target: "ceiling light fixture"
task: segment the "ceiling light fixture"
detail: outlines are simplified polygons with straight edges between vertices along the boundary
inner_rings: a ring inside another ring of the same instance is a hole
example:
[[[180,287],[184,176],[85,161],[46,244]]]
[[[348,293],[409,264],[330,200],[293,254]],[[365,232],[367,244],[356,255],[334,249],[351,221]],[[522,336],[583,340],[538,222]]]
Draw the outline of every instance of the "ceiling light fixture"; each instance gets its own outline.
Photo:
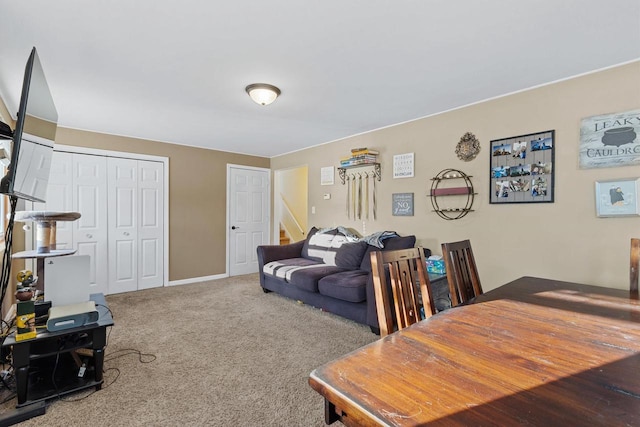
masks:
[[[256,84],[251,84],[246,87],[246,91],[254,102],[261,105],[268,105],[275,101],[276,99],[281,93],[280,89],[274,86],[269,84],[259,83],[254,83]]]

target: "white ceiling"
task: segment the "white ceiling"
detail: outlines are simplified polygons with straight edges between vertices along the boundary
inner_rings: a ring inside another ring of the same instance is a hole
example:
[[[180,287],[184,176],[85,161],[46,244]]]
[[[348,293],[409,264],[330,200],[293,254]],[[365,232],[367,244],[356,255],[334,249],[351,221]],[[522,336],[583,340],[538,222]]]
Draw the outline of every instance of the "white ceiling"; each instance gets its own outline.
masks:
[[[231,1],[87,0],[0,0],[0,95],[14,115],[17,109],[24,66],[32,46],[37,48],[58,110],[60,126],[270,157],[316,145],[640,58],[640,0],[377,0],[237,0]],[[282,96],[266,108],[253,103],[244,91],[246,84],[268,82],[281,88]]]

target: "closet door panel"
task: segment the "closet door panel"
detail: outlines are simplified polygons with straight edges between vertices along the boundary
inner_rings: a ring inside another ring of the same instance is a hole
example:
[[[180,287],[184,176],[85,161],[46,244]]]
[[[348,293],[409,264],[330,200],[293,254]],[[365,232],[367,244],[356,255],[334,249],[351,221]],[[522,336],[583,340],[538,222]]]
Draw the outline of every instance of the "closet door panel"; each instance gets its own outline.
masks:
[[[107,158],[108,178],[108,215],[110,220],[108,229],[109,255],[110,262],[109,267],[109,293],[116,293],[138,290],[137,233],[138,222],[137,218],[138,212],[137,203],[137,160],[114,158]]]
[[[81,213],[81,218],[74,223],[74,243],[79,255],[90,255],[90,293],[103,293],[108,294],[108,249],[107,186],[107,158],[100,156],[73,154],[73,171],[74,175],[73,184],[74,205],[77,211]]]
[[[163,286],[163,250],[164,216],[163,208],[164,204],[164,172],[162,163],[149,161],[138,161],[139,224],[138,229],[139,246],[138,261],[139,268],[138,275],[138,289],[144,289]]]

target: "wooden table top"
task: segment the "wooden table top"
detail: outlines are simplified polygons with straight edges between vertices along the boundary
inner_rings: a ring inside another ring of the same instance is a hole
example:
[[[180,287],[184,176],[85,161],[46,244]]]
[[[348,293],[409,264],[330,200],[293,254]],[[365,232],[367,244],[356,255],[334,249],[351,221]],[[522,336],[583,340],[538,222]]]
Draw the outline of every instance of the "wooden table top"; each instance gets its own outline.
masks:
[[[453,308],[375,342],[314,370],[309,377],[309,384],[332,404],[345,425],[387,425],[408,426],[431,425],[502,426],[523,425],[532,426],[629,425],[640,426],[640,301],[629,298],[628,291],[529,277],[524,277],[479,296],[474,304]]]

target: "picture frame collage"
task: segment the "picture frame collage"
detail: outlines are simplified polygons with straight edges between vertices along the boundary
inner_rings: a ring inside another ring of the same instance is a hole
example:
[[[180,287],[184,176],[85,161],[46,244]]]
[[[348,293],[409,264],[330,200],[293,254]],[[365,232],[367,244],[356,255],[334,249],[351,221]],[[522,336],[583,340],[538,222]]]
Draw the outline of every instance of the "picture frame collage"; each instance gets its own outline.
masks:
[[[554,184],[555,130],[546,131],[495,140],[491,140],[490,172],[490,204],[527,203],[550,203],[554,201]]]

